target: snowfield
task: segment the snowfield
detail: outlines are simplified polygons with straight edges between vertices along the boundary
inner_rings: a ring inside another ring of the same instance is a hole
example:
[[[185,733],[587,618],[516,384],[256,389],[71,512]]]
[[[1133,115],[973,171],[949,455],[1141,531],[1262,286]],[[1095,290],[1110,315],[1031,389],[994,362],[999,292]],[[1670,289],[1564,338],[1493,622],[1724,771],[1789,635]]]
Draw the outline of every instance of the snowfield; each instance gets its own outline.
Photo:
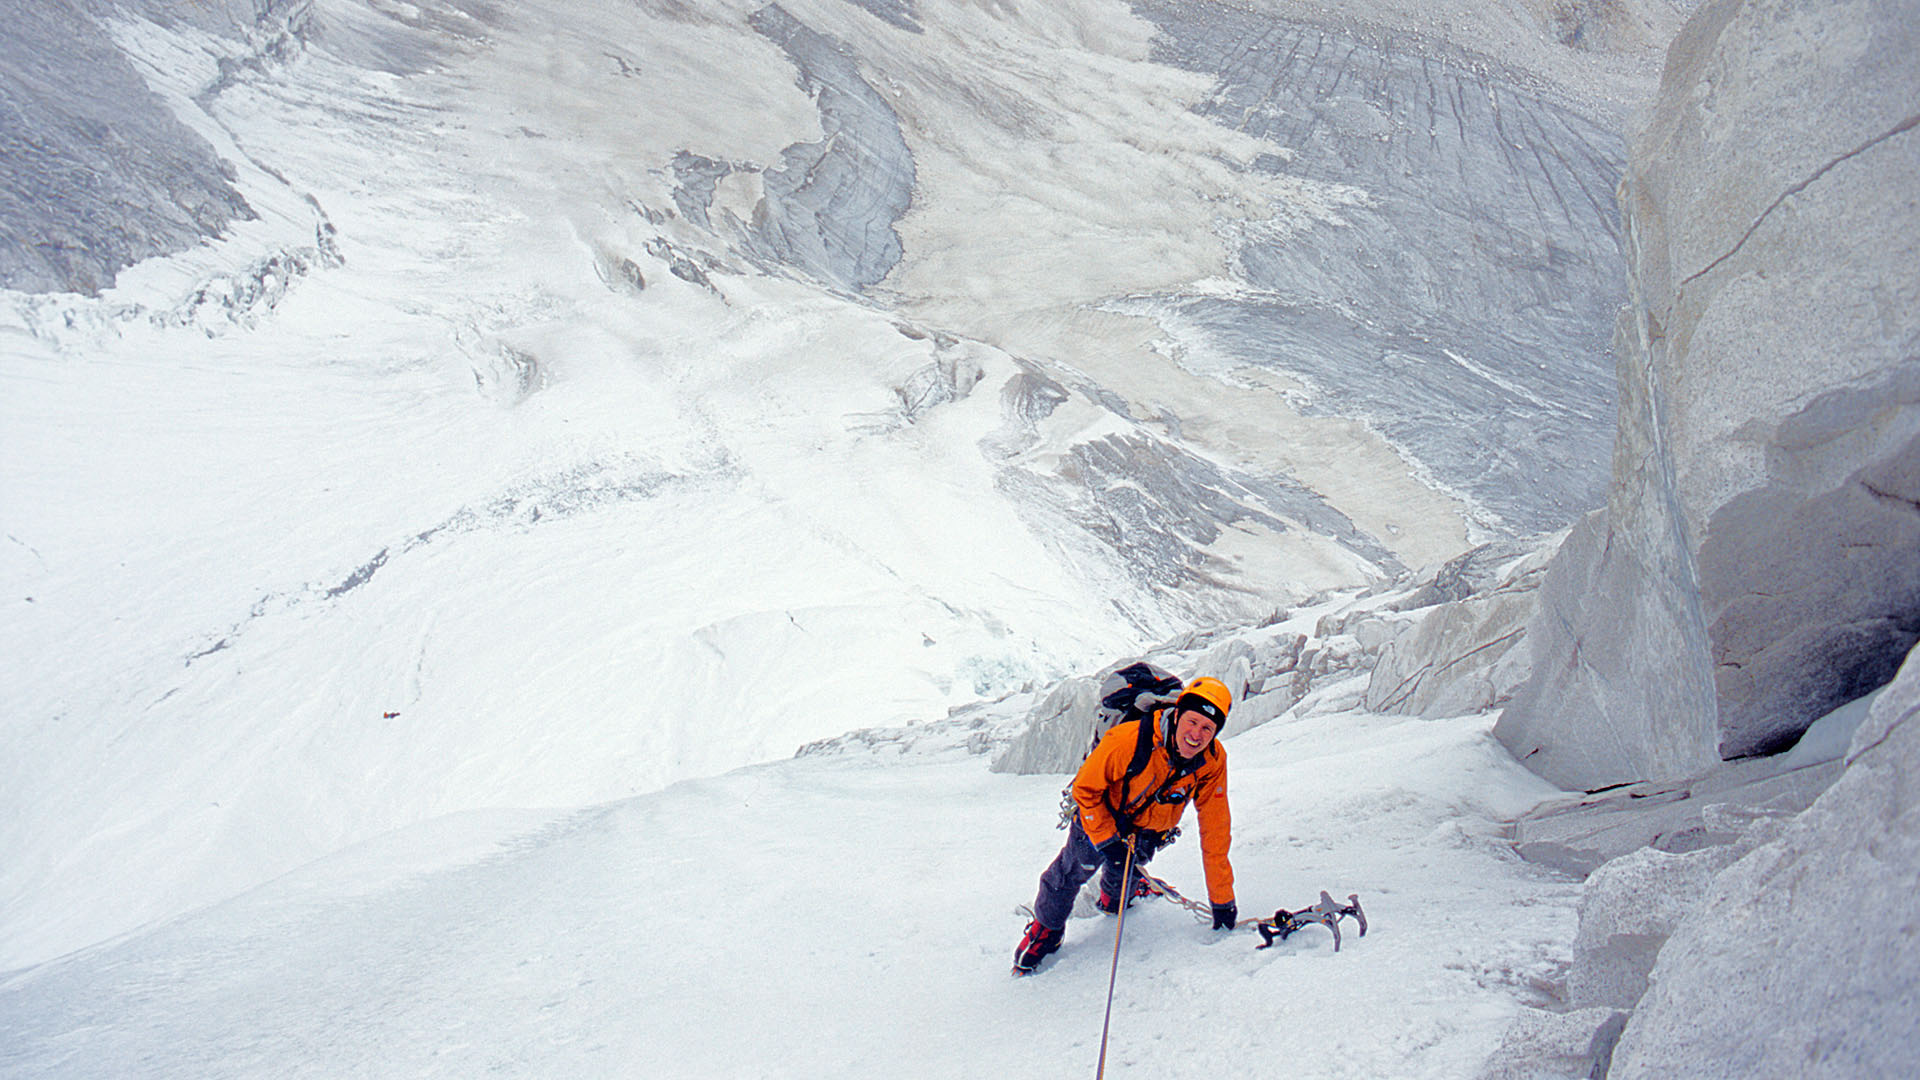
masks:
[[[1093,1071],[1116,923],[1104,915],[1070,920],[1067,945],[1027,980],[1008,974],[1019,915],[1063,834],[1052,828],[1060,778],[1001,776],[938,731],[923,740],[807,755],[573,812],[469,812],[406,829],[318,861],[236,898],[12,976],[0,985],[0,1074],[23,1077],[251,1077],[260,1076],[1055,1077]],[[1221,935],[1165,900],[1141,900],[1125,921],[1108,1064],[1113,1075],[1301,1075],[1341,1078],[1472,1076],[1518,1010],[1534,1003],[1567,962],[1578,883],[1520,862],[1500,838],[1500,822],[1553,793],[1490,740],[1488,717],[1427,721],[1342,712],[1270,723],[1229,742],[1238,890],[1243,918],[1306,905],[1322,890],[1360,893],[1372,930],[1362,939],[1348,920],[1339,954],[1325,930],[1312,926],[1262,952],[1251,929]],[[1201,891],[1197,841],[1187,836],[1151,867],[1191,896]]]
[[[1651,89],[1671,4],[1646,0],[1646,41],[1611,51],[1571,50],[1505,0],[1416,0],[1370,7],[1086,0],[983,4],[966,0],[119,0],[22,6],[0,38],[0,87],[23,127],[2,195],[0,384],[0,1074],[10,1078],[377,1076],[1063,1076],[1094,1070],[1114,924],[1080,918],[1038,978],[1008,977],[1024,905],[1057,845],[1058,776],[996,775],[987,764],[1052,688],[1182,636],[1255,626],[1320,597],[1382,586],[1479,543],[1561,528],[1602,497],[1614,405],[1608,341],[1622,280],[1611,206],[1624,113]],[[1127,920],[1109,1059],[1116,1075],[1471,1077],[1521,1010],[1550,1001],[1570,954],[1577,883],[1517,860],[1502,825],[1554,793],[1491,740],[1492,715],[1421,721],[1358,712],[1359,683],[1229,739],[1241,916],[1359,893],[1374,929],[1336,954],[1317,927],[1265,952],[1153,900]],[[1189,893],[1201,885],[1194,837],[1152,866]]]

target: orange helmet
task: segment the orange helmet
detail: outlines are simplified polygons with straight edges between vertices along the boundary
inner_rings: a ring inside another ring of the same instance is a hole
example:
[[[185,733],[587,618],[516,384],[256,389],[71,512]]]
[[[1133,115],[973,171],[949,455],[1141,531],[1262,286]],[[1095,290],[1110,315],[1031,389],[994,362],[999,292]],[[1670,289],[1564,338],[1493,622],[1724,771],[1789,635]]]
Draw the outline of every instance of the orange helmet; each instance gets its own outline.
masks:
[[[1232,703],[1232,696],[1227,686],[1217,678],[1201,676],[1188,683],[1175,703],[1175,713],[1185,710],[1195,711],[1205,716],[1215,724],[1216,730],[1224,728]]]

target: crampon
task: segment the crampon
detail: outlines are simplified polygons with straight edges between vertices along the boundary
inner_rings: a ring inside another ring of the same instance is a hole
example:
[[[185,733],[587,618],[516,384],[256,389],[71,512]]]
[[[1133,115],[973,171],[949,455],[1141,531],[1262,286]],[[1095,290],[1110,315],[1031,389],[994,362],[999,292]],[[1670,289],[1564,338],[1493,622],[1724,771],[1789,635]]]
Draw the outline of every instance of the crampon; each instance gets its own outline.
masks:
[[[1271,919],[1255,921],[1255,927],[1263,939],[1263,944],[1255,948],[1263,949],[1272,946],[1276,940],[1283,940],[1306,925],[1315,923],[1326,926],[1332,933],[1335,952],[1339,951],[1341,944],[1340,917],[1351,916],[1358,924],[1360,937],[1367,934],[1367,921],[1357,894],[1350,894],[1345,905],[1336,902],[1323,889],[1318,903],[1308,908],[1297,911],[1277,910]]]

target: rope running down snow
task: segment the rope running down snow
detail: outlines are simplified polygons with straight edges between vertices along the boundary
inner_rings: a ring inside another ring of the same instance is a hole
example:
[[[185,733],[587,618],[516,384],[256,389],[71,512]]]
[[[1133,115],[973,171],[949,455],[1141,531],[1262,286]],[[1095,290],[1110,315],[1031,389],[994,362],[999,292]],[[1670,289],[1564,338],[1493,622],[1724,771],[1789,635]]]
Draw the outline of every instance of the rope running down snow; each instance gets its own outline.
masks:
[[[1101,1037],[1099,1058],[1095,1080],[1103,1080],[1111,1017],[1111,1013],[1127,905],[1123,903],[1118,906],[1114,950]],[[1130,893],[1134,871],[1135,839],[1130,834],[1125,840],[1126,854],[1121,881],[1123,897]]]
[[[1211,922],[1213,916],[1210,906],[1188,898],[1182,895],[1168,883],[1156,877],[1143,872],[1138,875],[1143,886],[1151,892],[1160,895],[1195,914],[1202,921]]]

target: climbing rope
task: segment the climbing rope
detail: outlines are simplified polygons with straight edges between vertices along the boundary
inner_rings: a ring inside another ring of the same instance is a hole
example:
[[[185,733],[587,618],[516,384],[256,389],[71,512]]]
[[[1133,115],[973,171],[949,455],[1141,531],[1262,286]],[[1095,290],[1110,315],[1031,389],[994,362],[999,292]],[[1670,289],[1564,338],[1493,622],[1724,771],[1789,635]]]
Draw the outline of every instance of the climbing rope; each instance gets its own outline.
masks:
[[[1103,1080],[1114,990],[1117,980],[1117,970],[1127,904],[1123,902],[1119,906],[1115,940],[1097,1070],[1095,1080]],[[1132,890],[1134,853],[1134,838],[1129,834],[1126,839],[1127,854],[1123,870],[1121,896],[1129,896]]]
[[[1142,872],[1140,876],[1140,884],[1150,892],[1159,895],[1192,912],[1200,921],[1212,923],[1212,911],[1210,906],[1184,896],[1168,883],[1151,875]]]

